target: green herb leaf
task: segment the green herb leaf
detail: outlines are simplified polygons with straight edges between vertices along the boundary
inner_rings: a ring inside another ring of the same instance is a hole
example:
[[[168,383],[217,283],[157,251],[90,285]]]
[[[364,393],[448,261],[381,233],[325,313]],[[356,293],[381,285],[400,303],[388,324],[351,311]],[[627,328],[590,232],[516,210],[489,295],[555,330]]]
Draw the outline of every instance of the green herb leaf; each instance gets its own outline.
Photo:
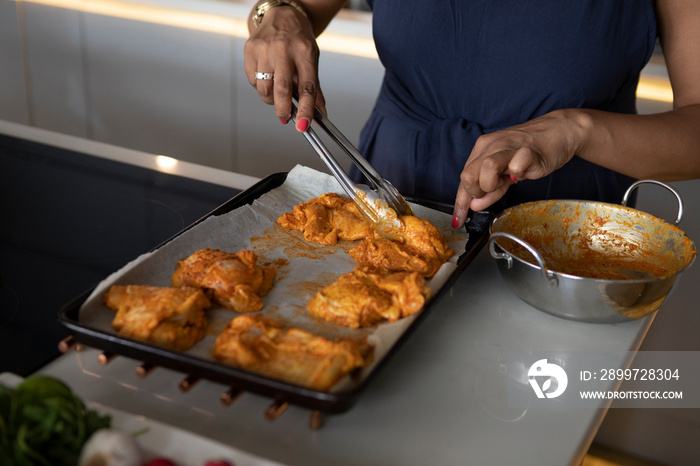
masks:
[[[98,429],[111,427],[111,418],[86,408],[82,400],[73,393],[69,386],[57,379],[44,376],[30,376],[15,389],[0,385],[0,466],[34,466],[38,465],[59,466],[74,466],[87,439]]]

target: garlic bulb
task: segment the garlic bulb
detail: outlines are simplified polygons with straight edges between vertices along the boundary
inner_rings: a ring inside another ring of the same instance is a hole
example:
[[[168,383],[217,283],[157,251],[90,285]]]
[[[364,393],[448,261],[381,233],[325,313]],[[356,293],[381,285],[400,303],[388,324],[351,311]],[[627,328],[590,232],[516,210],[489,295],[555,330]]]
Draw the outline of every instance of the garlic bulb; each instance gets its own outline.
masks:
[[[142,449],[131,435],[125,432],[113,429],[100,429],[93,434],[84,445],[79,459],[78,466],[130,466],[139,465],[144,462],[144,455]]]

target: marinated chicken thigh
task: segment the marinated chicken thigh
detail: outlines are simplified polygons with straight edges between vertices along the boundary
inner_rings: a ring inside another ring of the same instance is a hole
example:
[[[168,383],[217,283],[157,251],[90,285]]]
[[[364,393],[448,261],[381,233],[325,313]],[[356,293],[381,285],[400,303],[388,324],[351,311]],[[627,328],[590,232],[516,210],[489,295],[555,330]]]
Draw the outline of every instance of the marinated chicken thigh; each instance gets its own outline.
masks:
[[[331,245],[341,239],[362,241],[348,253],[358,264],[354,271],[340,276],[336,281],[319,292],[307,305],[307,309],[317,316],[340,325],[354,328],[373,326],[385,320],[391,322],[415,313],[421,309],[430,295],[429,290],[425,285],[425,279],[433,277],[439,269],[454,253],[448,245],[445,237],[430,221],[413,216],[402,216],[397,218],[398,228],[392,226],[391,239],[374,230],[372,226],[361,214],[352,200],[336,194],[328,193],[296,206],[292,212],[283,214],[278,221],[283,227],[302,231],[306,240]]]
[[[208,296],[219,304],[240,312],[248,312],[259,311],[264,307],[260,297],[268,293],[276,276],[276,269],[272,266],[261,266],[257,264],[257,257],[253,251],[242,251],[235,253],[224,252],[217,249],[203,249],[197,251],[185,259],[178,262],[177,268],[171,279],[172,286],[176,287],[185,286],[192,286],[204,288]]]
[[[402,233],[405,240],[401,243],[381,237],[365,238],[360,244],[349,251],[350,256],[357,262],[365,266],[370,266],[376,270],[389,272],[402,271],[415,271],[429,278],[435,275],[440,266],[448,260],[454,253],[448,246],[442,233],[427,220],[412,216],[400,216],[400,220],[404,226]]]
[[[373,273],[359,266],[352,272],[342,275],[335,281],[316,294],[307,305],[307,309],[313,314],[328,321],[351,328],[368,327],[378,324],[385,319],[391,323],[420,311],[430,295],[430,289],[426,287],[424,277],[417,272]]]
[[[271,377],[318,390],[328,390],[343,377],[354,369],[363,367],[370,363],[372,348],[363,340],[345,338],[332,341],[299,329],[285,329],[283,325],[273,319],[257,315],[243,315],[233,319],[215,341],[214,356],[218,361]]]
[[[367,237],[373,237],[377,235],[370,223],[362,216],[353,200],[334,193],[326,193],[307,202],[294,206],[293,212],[287,212],[278,218],[278,222],[283,228],[302,231],[304,236],[307,241],[328,245],[335,245],[339,239],[346,240],[355,240]]]
[[[178,288],[159,287],[142,285],[132,285],[124,286],[114,285],[104,296],[105,305],[117,313],[111,325],[121,336],[149,342],[177,350],[184,351],[190,348],[205,336],[207,327],[206,310],[210,305],[210,301],[199,288],[186,287]]]
[[[293,207],[293,212],[286,213],[279,217],[278,223],[285,228],[302,231],[307,241],[330,245],[336,244],[338,240],[364,240],[349,252],[356,262],[374,267],[378,271],[416,271],[429,278],[435,274],[441,265],[455,253],[448,246],[443,234],[427,220],[412,216],[398,216],[398,228],[392,227],[390,235],[398,240],[389,239],[373,229],[371,224],[363,217],[352,200],[333,193],[328,193]]]

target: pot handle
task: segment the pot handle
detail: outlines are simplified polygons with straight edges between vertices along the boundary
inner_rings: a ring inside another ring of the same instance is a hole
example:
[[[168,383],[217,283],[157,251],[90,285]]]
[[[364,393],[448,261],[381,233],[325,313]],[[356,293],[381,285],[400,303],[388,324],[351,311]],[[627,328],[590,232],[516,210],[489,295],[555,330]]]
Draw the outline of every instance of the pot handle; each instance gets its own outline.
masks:
[[[510,269],[513,265],[513,257],[505,251],[501,252],[496,250],[496,244],[495,240],[498,238],[504,238],[509,239],[517,243],[529,251],[533,256],[540,267],[544,279],[549,287],[553,288],[558,286],[558,278],[552,273],[547,270],[545,261],[538,251],[527,242],[512,234],[504,232],[495,232],[490,235],[489,240],[489,251],[491,256],[495,259],[505,259],[507,262],[507,268]]]
[[[624,195],[622,200],[621,205],[626,206],[629,196],[634,189],[643,184],[654,184],[662,187],[674,194],[678,202],[678,213],[674,225],[678,225],[681,221],[684,212],[684,208],[682,199],[679,193],[673,188],[665,183],[654,180],[639,180],[631,185],[626,191]]]

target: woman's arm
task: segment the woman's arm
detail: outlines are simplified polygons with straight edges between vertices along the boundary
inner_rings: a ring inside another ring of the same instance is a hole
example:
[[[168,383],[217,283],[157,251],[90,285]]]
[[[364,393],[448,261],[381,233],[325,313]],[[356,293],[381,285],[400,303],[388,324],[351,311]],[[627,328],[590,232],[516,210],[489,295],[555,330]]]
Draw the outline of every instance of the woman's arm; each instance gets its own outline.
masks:
[[[671,181],[700,178],[700,2],[689,0],[660,0],[656,6],[659,34],[674,95],[673,110],[661,114],[645,115],[617,115],[600,112],[585,112],[583,119],[589,122],[580,156],[590,161],[636,178],[652,178]]]
[[[348,0],[295,0],[296,4],[303,8],[313,28],[314,36],[317,37],[323,32],[330,22],[345,4]],[[265,0],[260,0],[255,5],[251,11],[248,20],[248,25],[249,33],[252,35],[256,28],[253,23],[253,18],[255,14],[256,7]],[[267,11],[269,13],[274,12],[275,7]]]
[[[293,6],[280,6],[269,9],[264,15],[258,27],[253,24],[254,8],[249,16],[248,25],[250,36],[244,47],[244,68],[250,84],[255,88],[264,102],[275,106],[275,111],[280,122],[286,124],[291,117],[292,91],[295,85],[299,94],[298,116],[296,120],[297,130],[305,132],[313,117],[314,106],[318,105],[325,113],[325,103],[318,79],[318,60],[319,52],[315,38],[323,31],[346,2],[343,0],[295,0],[296,4],[302,9],[303,13]],[[260,80],[255,78],[255,72],[274,73],[274,80]]]
[[[659,33],[674,94],[674,108],[668,112],[650,115],[629,115],[584,109],[567,109],[555,111],[526,123],[480,137],[461,173],[460,184],[456,198],[454,225],[462,225],[469,207],[475,210],[484,209],[500,198],[515,181],[540,178],[561,167],[575,155],[602,166],[636,178],[651,178],[668,181],[700,178],[700,26],[700,2],[692,0],[659,0],[656,5]]]

